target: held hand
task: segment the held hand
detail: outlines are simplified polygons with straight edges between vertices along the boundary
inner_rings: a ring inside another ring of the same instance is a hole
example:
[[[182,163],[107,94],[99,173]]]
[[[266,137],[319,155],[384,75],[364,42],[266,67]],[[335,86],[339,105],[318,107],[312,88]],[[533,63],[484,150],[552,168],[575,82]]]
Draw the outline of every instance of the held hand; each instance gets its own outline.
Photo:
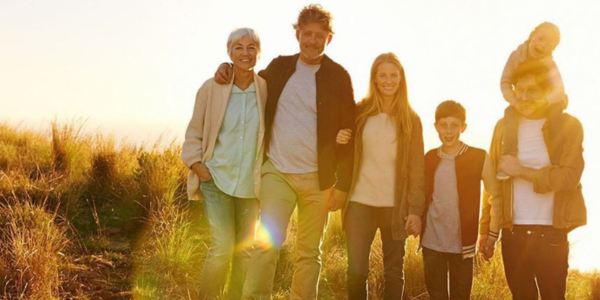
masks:
[[[352,130],[350,129],[343,129],[339,131],[336,137],[336,143],[339,144],[347,144],[350,140],[352,136]]]
[[[520,175],[522,172],[523,167],[522,166],[519,161],[515,156],[509,155],[505,155],[501,157],[501,158],[498,165],[498,170],[503,172],[512,177],[516,177]]]
[[[218,68],[214,76],[214,79],[217,83],[222,85],[231,82],[233,73],[233,69],[229,64],[223,63]]]
[[[202,163],[198,162],[193,164],[191,168],[192,170],[198,177],[201,181],[206,181],[211,179],[212,177],[210,170]]]
[[[486,243],[489,235],[487,234],[480,234],[478,239],[478,243],[477,247],[479,251],[481,251],[485,249]]]
[[[408,235],[411,235],[416,238],[420,235],[421,231],[421,218],[417,215],[411,214],[406,217],[405,229]]]
[[[486,261],[490,261],[494,254],[495,246],[495,241],[489,238],[488,234],[482,234],[479,236],[478,247],[478,251]]]
[[[494,254],[495,250],[495,241],[491,239],[487,239],[485,248],[486,250],[483,257],[486,261],[490,261]]]
[[[331,211],[336,211],[344,207],[348,194],[347,192],[341,191],[337,189],[333,188],[333,189],[330,193],[328,201],[328,210]]]

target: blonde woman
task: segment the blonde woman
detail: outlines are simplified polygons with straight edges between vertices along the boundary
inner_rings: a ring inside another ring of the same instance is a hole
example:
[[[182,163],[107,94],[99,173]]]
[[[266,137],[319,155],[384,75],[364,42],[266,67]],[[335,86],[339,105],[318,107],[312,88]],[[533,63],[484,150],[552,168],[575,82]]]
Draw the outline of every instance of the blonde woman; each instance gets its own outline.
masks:
[[[188,197],[193,200],[198,200],[201,194],[204,201],[206,216],[210,225],[211,243],[203,269],[200,289],[201,299],[220,299],[230,268],[231,274],[228,293],[229,299],[240,299],[255,234],[255,224],[258,218],[259,208],[257,197],[260,184],[260,168],[262,164],[262,142],[264,131],[264,109],[267,93],[266,82],[253,71],[260,52],[260,40],[255,31],[249,28],[239,28],[230,33],[227,43],[228,53],[233,63],[234,79],[230,84],[220,85],[211,78],[204,83],[198,92],[192,118],[187,129],[181,156],[183,161],[190,170],[188,177]]]
[[[424,210],[424,153],[421,120],[409,105],[404,69],[394,53],[385,53],[378,56],[372,65],[368,92],[365,98],[358,104],[354,164],[354,174],[344,214],[344,228],[347,237],[348,257],[348,296],[350,300],[359,299],[367,299],[368,290],[367,285],[370,249],[377,230],[380,230],[382,242],[385,285],[384,290],[384,299],[402,299],[404,283],[403,265],[405,239],[410,235],[418,236],[421,229],[421,216]],[[338,144],[348,143],[353,134],[348,130],[341,130],[337,137]]]

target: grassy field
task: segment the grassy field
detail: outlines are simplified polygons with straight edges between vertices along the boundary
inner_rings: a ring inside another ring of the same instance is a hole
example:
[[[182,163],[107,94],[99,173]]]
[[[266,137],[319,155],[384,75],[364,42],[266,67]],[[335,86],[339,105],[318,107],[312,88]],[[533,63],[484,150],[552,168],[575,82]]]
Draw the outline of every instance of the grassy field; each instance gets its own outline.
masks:
[[[117,147],[109,136],[82,134],[83,123],[76,121],[66,125],[53,122],[47,131],[32,131],[0,123],[0,298],[5,299],[197,299],[199,278],[209,239],[201,201],[189,202],[185,199],[184,183],[187,170],[179,160],[179,145],[162,146],[162,142],[147,146],[121,145]],[[333,213],[330,219],[323,246],[323,266],[319,288],[319,299],[346,299],[346,261],[345,238],[341,228],[339,213]],[[491,262],[476,261],[472,299],[510,299],[502,269],[502,262],[498,253]],[[421,255],[417,250],[418,241],[411,238],[407,243],[405,270],[406,286],[405,299],[428,299],[424,284]],[[295,221],[292,220],[288,239],[282,253],[276,276],[274,299],[288,299],[294,260]],[[581,273],[573,269],[569,274],[567,299],[600,299],[600,276],[596,273]],[[371,299],[381,299],[383,282],[381,246],[377,238],[372,251],[370,279]]]

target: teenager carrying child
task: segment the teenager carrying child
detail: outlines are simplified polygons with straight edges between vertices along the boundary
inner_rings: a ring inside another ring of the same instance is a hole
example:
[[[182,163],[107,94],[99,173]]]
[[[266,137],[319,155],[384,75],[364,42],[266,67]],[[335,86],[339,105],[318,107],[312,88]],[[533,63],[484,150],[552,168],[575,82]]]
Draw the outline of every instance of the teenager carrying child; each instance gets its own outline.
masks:
[[[560,129],[562,112],[566,108],[568,101],[564,91],[564,85],[559,71],[553,59],[552,53],[560,41],[560,32],[557,26],[549,22],[544,22],[536,27],[530,34],[529,38],[511,53],[503,71],[501,79],[501,89],[503,97],[510,105],[506,108],[504,117],[505,123],[505,134],[502,143],[502,154],[516,156],[517,150],[518,123],[519,117],[516,109],[519,104],[516,100],[514,88],[516,84],[515,71],[518,67],[525,63],[538,62],[546,66],[549,71],[549,79],[551,89],[544,99],[549,105],[548,118],[549,131],[554,135]],[[507,180],[509,176],[500,170],[497,175],[498,180]]]

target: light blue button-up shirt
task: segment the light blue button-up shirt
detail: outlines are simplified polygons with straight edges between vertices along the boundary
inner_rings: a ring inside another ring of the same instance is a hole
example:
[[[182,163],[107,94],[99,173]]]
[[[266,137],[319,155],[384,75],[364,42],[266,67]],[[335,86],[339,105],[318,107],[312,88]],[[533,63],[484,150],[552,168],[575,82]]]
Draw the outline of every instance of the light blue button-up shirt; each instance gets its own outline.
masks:
[[[257,138],[259,126],[259,116],[254,83],[244,91],[233,85],[223,122],[219,131],[212,158],[206,164],[210,171],[216,185],[221,191],[229,195],[240,198],[256,198],[254,189],[253,170],[257,147]]]

